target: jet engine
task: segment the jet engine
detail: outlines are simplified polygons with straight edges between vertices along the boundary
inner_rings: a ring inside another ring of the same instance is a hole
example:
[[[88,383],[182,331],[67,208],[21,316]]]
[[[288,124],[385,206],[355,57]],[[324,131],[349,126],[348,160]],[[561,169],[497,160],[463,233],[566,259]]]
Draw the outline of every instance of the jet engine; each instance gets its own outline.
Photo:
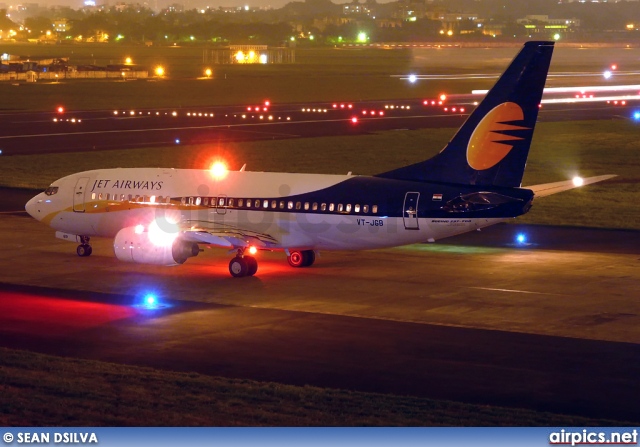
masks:
[[[128,262],[132,262],[144,264],[165,265],[176,265],[184,263],[190,257],[197,256],[200,250],[197,244],[193,242],[184,241],[178,237],[178,233],[159,239],[154,235],[153,228],[145,229],[141,226],[124,228],[118,232],[114,240],[114,252],[117,259]]]

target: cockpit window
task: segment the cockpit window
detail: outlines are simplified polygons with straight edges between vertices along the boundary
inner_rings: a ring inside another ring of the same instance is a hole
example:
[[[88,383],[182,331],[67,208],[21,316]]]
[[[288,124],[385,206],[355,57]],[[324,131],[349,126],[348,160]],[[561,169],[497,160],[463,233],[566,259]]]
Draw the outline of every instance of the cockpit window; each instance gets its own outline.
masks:
[[[45,194],[49,196],[56,194],[58,191],[58,187],[49,186],[45,191]]]

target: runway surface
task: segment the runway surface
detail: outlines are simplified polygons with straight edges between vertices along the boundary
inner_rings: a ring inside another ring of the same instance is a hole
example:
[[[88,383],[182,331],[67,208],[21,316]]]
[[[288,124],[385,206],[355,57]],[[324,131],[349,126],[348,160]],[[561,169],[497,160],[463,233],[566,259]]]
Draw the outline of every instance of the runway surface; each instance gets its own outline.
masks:
[[[3,156],[89,151],[192,144],[273,139],[285,139],[337,135],[354,135],[390,130],[446,127],[455,128],[460,126],[474,107],[473,103],[480,98],[470,95],[455,95],[442,105],[424,105],[423,101],[394,100],[345,103],[325,103],[272,105],[256,112],[256,106],[239,106],[179,109],[151,109],[119,111],[81,111],[17,113],[0,114],[0,147]],[[539,116],[540,121],[610,119],[614,117],[630,118],[638,102],[629,101],[625,106],[603,103],[567,104],[550,104],[543,107]]]
[[[231,279],[226,268],[230,257],[222,250],[210,250],[176,268],[124,264],[113,258],[110,240],[96,240],[91,258],[77,258],[74,245],[54,238],[52,230],[22,214],[1,214],[0,229],[0,345],[60,355],[216,375],[438,398],[636,421],[640,416],[634,397],[640,390],[636,380],[640,371],[640,306],[638,302],[640,255],[640,233],[505,225],[453,239],[446,243],[362,252],[326,252],[311,269],[292,270],[281,253],[263,253],[256,278]],[[167,306],[151,311],[138,305],[147,292],[153,291]],[[532,229],[531,245],[517,246],[512,243],[515,232]]]

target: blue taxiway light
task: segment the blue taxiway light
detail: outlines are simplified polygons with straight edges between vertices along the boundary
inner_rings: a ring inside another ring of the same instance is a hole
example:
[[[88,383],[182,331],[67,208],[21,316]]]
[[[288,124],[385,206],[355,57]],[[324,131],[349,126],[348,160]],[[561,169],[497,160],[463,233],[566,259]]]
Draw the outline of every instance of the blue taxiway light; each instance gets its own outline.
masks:
[[[175,139],[175,144],[180,144],[180,139]]]
[[[633,119],[637,121],[640,121],[640,111],[637,111],[633,113]]]
[[[526,241],[527,240],[526,235],[525,235],[521,233],[516,236],[516,242],[519,244],[524,244]]]

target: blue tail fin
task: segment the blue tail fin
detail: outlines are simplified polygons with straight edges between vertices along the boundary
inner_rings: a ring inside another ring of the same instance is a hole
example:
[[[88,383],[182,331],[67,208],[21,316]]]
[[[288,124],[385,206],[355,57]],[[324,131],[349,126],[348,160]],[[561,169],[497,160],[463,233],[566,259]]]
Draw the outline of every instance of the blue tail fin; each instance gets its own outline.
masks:
[[[452,139],[439,154],[428,160],[376,175],[378,177],[426,182],[437,182],[484,186],[519,187],[521,183],[553,50],[554,42],[543,42],[531,41],[526,43],[497,82]]]

